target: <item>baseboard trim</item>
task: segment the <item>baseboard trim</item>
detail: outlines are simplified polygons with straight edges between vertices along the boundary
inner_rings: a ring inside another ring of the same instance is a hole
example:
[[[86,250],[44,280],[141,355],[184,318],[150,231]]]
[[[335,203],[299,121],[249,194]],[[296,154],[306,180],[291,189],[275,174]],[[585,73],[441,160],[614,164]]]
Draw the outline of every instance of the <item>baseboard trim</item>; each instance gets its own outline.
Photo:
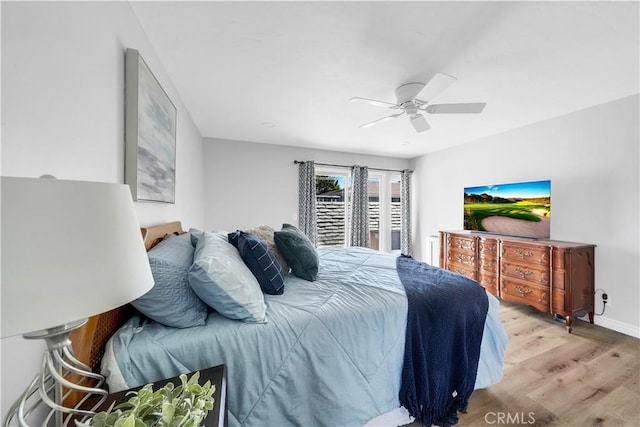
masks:
[[[614,330],[621,333],[637,338],[640,338],[640,327],[636,326],[626,323],[604,317],[600,317],[596,316],[595,320],[595,324],[601,326],[605,328]]]

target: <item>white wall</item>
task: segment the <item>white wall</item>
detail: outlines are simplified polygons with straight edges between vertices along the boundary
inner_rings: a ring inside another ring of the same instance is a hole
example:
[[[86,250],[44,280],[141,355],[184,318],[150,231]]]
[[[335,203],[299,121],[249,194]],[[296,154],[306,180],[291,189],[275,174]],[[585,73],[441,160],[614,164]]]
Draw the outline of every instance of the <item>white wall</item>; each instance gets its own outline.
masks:
[[[596,323],[640,338],[640,319],[638,309],[640,294],[639,200],[640,196],[639,157],[639,99],[636,95],[442,151],[414,159],[414,183],[420,190],[414,206],[417,218],[416,237],[421,240],[416,245],[418,258],[426,254],[427,237],[441,230],[457,230],[463,228],[463,188],[467,186],[534,180],[550,179],[552,196],[551,238],[596,244],[596,288],[604,289],[610,295],[605,314],[596,318]],[[600,312],[603,305],[596,298],[596,311]]]
[[[186,226],[203,227],[203,184],[202,139],[136,18],[127,2],[6,2],[2,1],[2,176],[39,176],[47,173],[65,179],[124,183],[124,51],[128,46],[139,51],[177,108],[178,112],[177,137],[176,204],[136,203],[137,213],[142,226],[180,218]],[[27,385],[39,367],[43,343],[16,338],[1,340],[1,414],[5,414],[10,404]]]
[[[409,160],[276,145],[205,138],[205,162],[206,166],[204,174],[205,186],[204,208],[206,230],[215,229],[232,231],[262,225],[269,225],[279,230],[284,222],[298,225],[298,165],[294,164],[294,160],[313,160],[318,163],[349,165],[357,164],[372,167],[401,170],[409,167]]]

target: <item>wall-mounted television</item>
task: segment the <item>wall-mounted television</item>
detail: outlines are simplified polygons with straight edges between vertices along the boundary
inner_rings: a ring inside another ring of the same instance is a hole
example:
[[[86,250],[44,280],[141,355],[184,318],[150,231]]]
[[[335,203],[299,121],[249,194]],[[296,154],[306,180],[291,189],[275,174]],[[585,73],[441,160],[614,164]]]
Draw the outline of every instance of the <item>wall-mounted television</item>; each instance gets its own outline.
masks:
[[[550,238],[551,193],[550,188],[551,180],[521,182],[471,187],[464,188],[464,229],[478,231],[534,238]]]

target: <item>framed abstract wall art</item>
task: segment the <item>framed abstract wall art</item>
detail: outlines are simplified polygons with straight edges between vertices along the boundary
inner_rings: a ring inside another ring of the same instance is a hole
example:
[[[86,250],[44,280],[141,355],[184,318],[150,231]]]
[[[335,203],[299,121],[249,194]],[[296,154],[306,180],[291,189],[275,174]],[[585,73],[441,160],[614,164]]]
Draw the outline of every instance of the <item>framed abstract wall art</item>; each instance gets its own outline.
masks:
[[[129,184],[134,201],[153,201],[169,203],[175,203],[176,130],[177,110],[136,49],[127,49],[125,56],[125,183]]]

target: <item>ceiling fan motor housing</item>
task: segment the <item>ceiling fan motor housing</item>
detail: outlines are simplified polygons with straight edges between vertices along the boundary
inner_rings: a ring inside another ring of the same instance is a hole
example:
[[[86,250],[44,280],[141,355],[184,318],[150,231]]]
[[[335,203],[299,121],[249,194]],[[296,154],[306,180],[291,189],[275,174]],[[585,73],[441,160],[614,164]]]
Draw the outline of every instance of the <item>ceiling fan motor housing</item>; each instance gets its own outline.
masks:
[[[405,101],[407,102],[403,102],[400,106],[405,112],[406,113],[410,115],[415,114],[418,112],[418,106],[412,101]]]

